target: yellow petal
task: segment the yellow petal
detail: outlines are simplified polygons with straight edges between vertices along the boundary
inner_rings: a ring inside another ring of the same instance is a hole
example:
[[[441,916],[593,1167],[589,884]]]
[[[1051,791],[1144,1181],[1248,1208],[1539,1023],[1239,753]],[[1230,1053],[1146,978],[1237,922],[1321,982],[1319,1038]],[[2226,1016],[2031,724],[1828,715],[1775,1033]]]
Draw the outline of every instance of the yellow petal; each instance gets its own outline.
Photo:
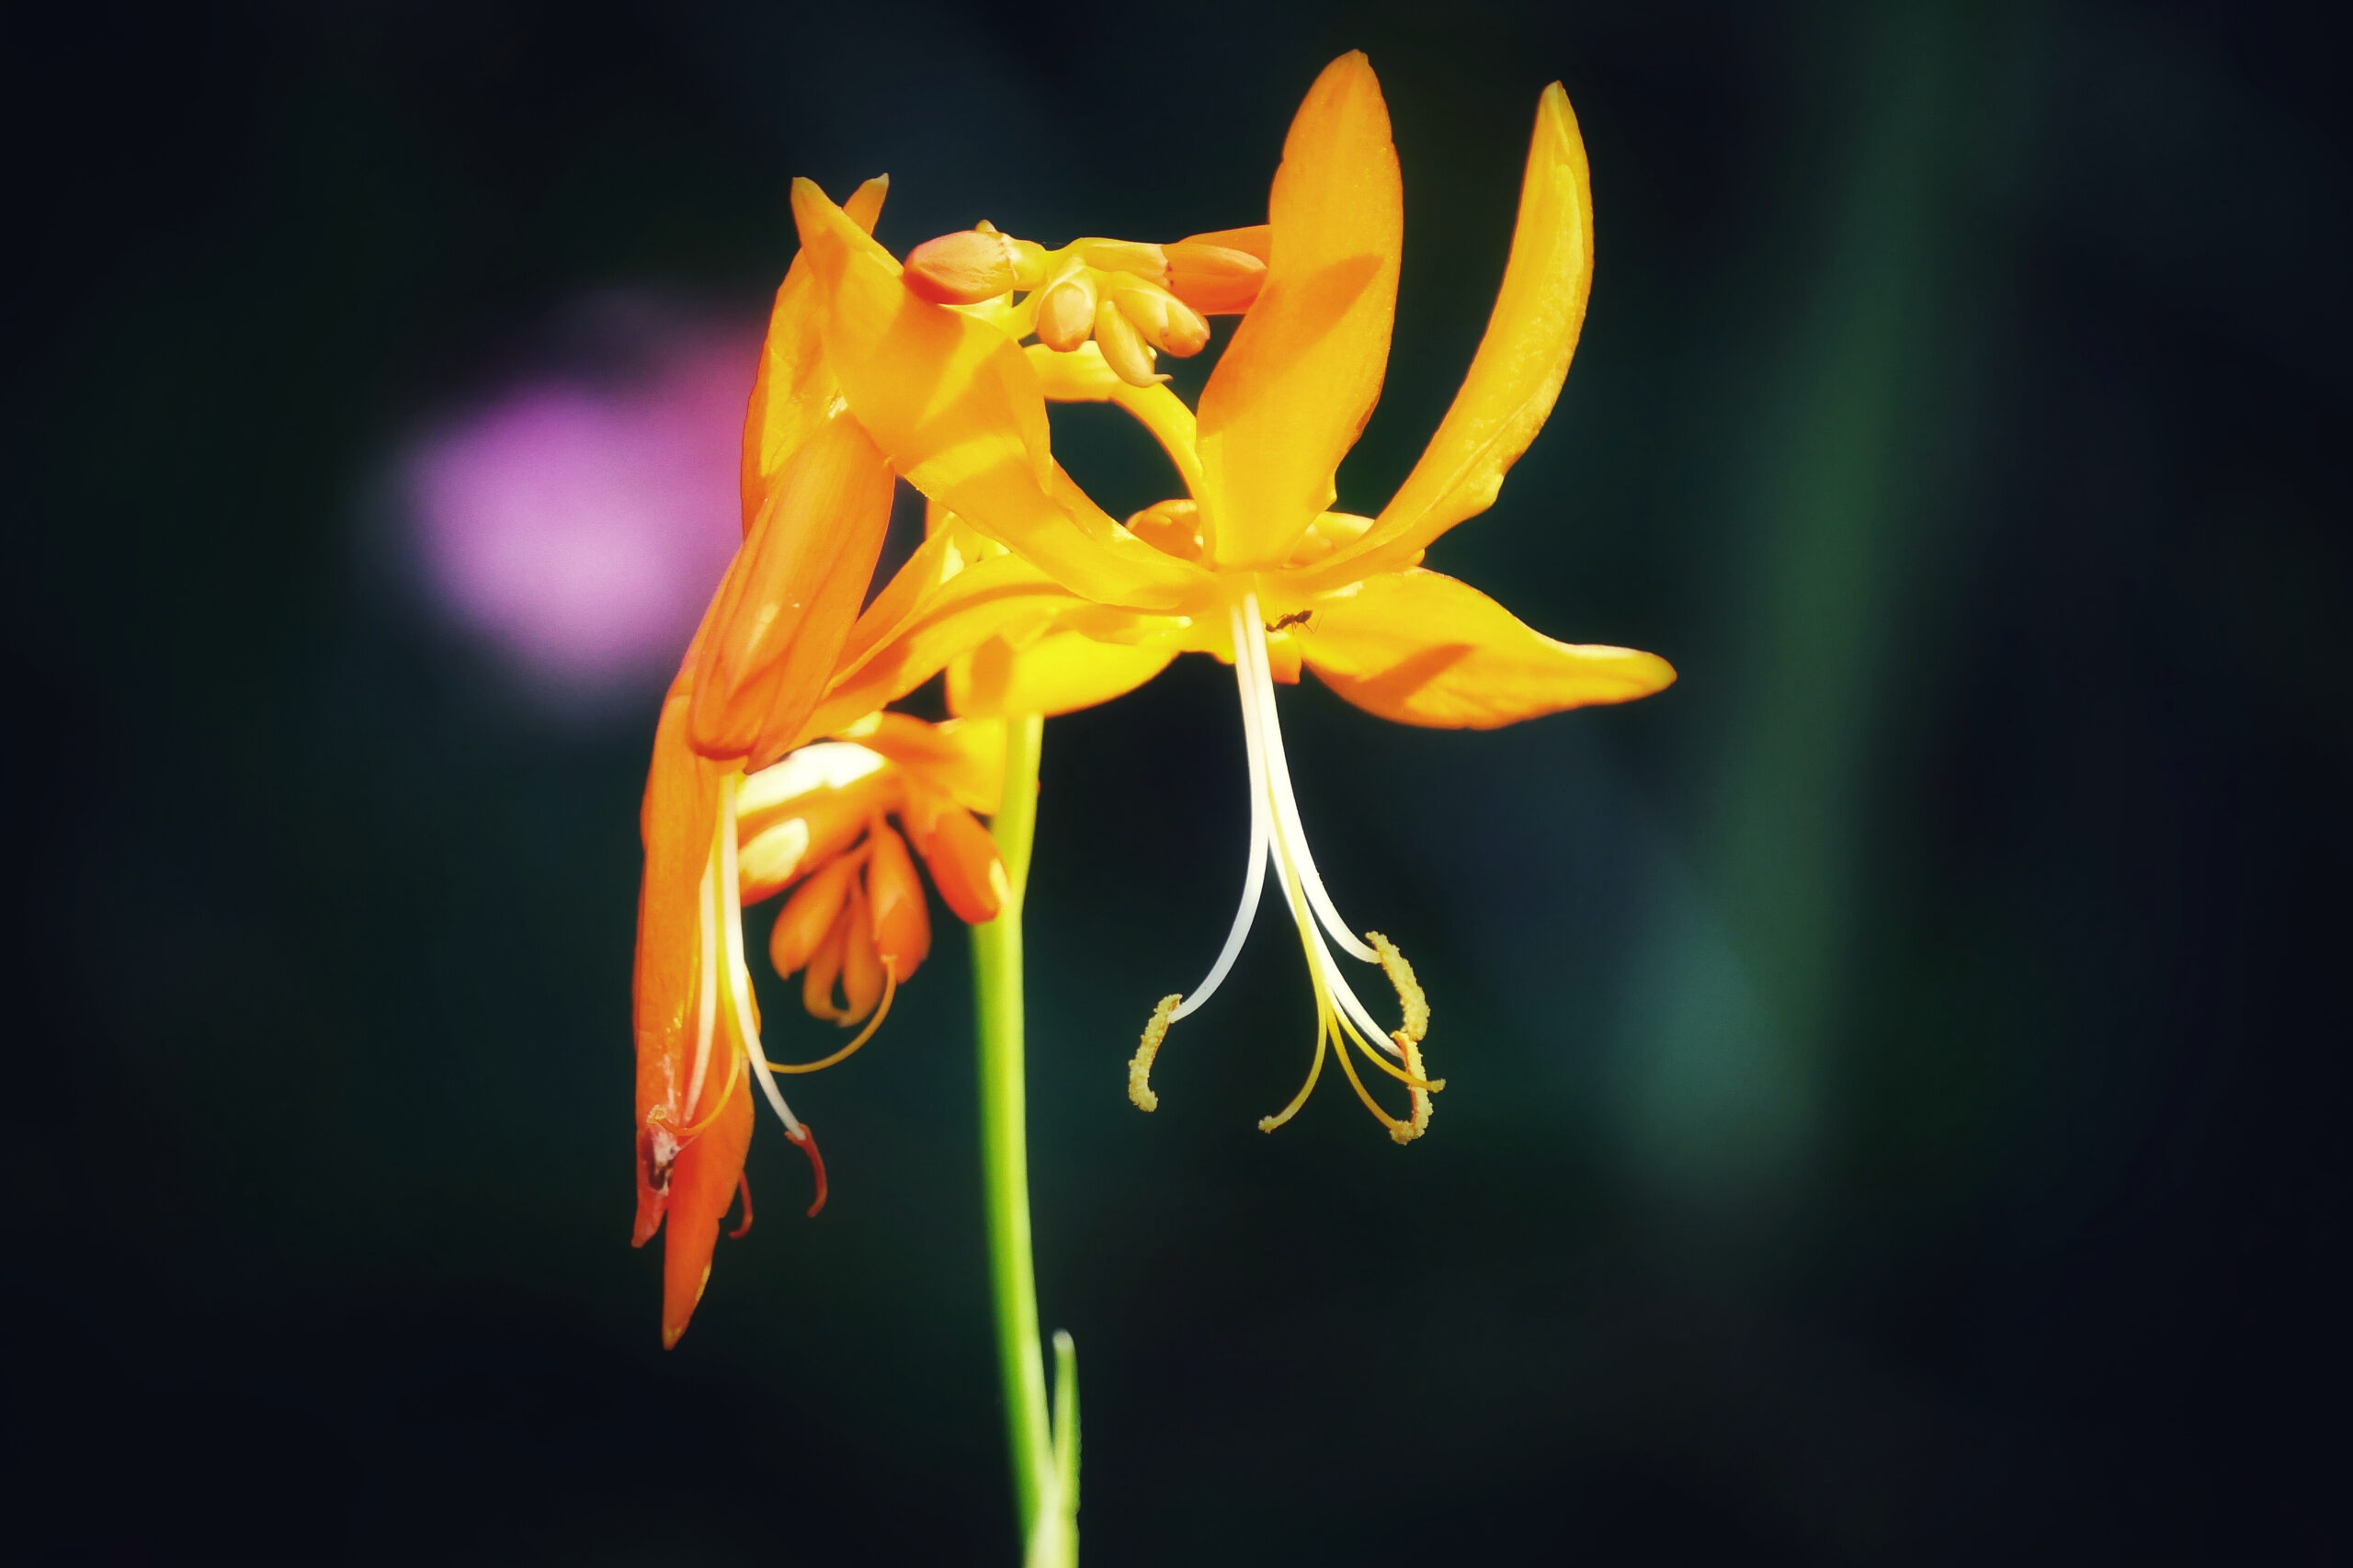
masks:
[[[811,272],[804,256],[796,256],[777,293],[745,421],[741,479],[744,528],[748,534],[769,489],[790,459],[824,419],[839,389],[824,362]],[[845,215],[870,234],[887,193],[888,176],[864,182],[844,206]]]
[[[898,264],[806,179],[793,187],[793,208],[816,287],[826,358],[851,410],[909,482],[1080,595],[1102,602],[1169,608],[1199,590],[1206,575],[1137,541],[1090,503],[1074,509],[1061,491],[1049,447],[1044,401],[1028,358],[1002,331],[965,312],[919,301],[901,284]]]
[[[1057,715],[1100,704],[1136,689],[1160,673],[1176,655],[1173,648],[1101,642],[1074,631],[1053,631],[1016,650],[1004,639],[992,639],[949,666],[949,705],[953,713],[975,717],[1030,714]]]
[[[1488,729],[1573,707],[1631,700],[1659,690],[1676,679],[1672,667],[1654,655],[1620,648],[1562,643],[1537,633],[1484,594],[1441,574],[1418,570],[1378,575],[1314,601],[1306,622],[1290,628],[1309,667],[1346,700],[1387,720],[1428,727]]]
[[[1018,556],[1004,555],[972,562],[919,596],[900,613],[887,619],[875,613],[898,608],[887,589],[861,619],[831,688],[803,729],[803,740],[839,731],[920,685],[959,654],[1010,629],[1029,626],[1083,603]],[[911,558],[910,567],[920,569],[926,551],[951,545],[951,535],[943,531]]]
[[[1368,534],[1318,574],[1323,583],[1337,583],[1350,561],[1360,574],[1393,568],[1444,530],[1492,506],[1506,471],[1531,442],[1554,403],[1577,342],[1590,290],[1593,262],[1593,220],[1588,166],[1575,119],[1562,86],[1555,82],[1541,95],[1508,263],[1487,327],[1462,387],[1412,472]]]
[[[1226,565],[1279,565],[1315,517],[1332,506],[1336,469],[1360,432],[1379,396],[1389,348],[1402,242],[1402,187],[1385,105],[1367,58],[1355,51],[1331,63],[1318,78],[1292,122],[1270,198],[1271,256],[1260,295],[1244,317],[1199,399],[1199,451],[1207,485],[1202,494],[1215,560]]]

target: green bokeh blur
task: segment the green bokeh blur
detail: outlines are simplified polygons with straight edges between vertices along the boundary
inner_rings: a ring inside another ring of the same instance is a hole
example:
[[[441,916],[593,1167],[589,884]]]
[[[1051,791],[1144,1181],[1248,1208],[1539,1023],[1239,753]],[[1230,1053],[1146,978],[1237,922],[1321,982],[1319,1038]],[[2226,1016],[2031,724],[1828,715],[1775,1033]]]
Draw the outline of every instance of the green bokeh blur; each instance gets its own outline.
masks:
[[[1564,79],[1592,154],[1600,263],[1585,336],[1557,413],[1492,510],[1432,553],[1551,634],[1659,651],[1682,675],[1662,698],[1478,735],[1385,727],[1307,681],[1282,702],[1302,806],[1340,907],[1404,945],[1434,1000],[1433,1069],[1449,1079],[1429,1137],[1401,1151],[1331,1082],[1290,1129],[1256,1132],[1305,1070],[1313,1017],[1296,949],[1269,920],[1221,998],[1172,1035],[1149,1119],[1124,1103],[1124,1062],[1153,1000],[1197,980],[1230,918],[1246,828],[1239,728],[1223,667],[1188,660],[1131,699],[1049,724],[1031,925],[1032,1165],[1044,1316],[1078,1337],[1088,1417],[1082,1532],[1090,1562],[2302,1561],[2345,1550],[2323,1339],[2342,1327],[2345,801],[2353,767],[2353,544],[2345,528],[2347,112],[2319,32],[2285,12],[2100,3],[956,7],[870,0],[831,6],[62,8],[8,23],[19,283],[8,302],[6,646],[17,877],[10,1443],[40,1560],[881,1563],[1015,1560],[983,1283],[968,980],[952,927],[874,1048],[795,1093],[826,1143],[835,1194],[810,1222],[801,1158],[763,1125],[749,1166],[761,1208],[676,1352],[657,1348],[657,1258],[631,1249],[629,969],[652,688],[594,713],[551,711],[425,604],[385,494],[402,441],[529,359],[572,301],[618,288],[753,321],[792,253],[786,181],[894,176],[880,235],[896,250],[985,215],[1019,234],[1164,237],[1257,219],[1289,113],[1325,60],[1364,47],[1388,93],[1407,188],[1406,263],[1389,384],[1340,485],[1343,506],[1375,511],[1448,403],[1493,298],[1537,91]],[[1142,438],[1076,410],[1056,450],[1116,514],[1160,497]],[[814,1055],[820,1030],[770,988],[780,1052]]]

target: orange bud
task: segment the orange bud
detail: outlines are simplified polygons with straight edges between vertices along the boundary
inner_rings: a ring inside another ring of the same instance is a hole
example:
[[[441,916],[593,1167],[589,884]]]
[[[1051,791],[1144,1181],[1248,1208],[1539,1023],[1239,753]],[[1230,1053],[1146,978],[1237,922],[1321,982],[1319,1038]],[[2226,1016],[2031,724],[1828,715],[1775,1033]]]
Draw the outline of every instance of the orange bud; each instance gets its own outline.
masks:
[[[1036,287],[1044,255],[1042,247],[1002,233],[990,227],[958,232],[926,242],[908,254],[903,276],[908,289],[921,298],[937,304],[973,304],[1020,288]]]
[[[1010,291],[1014,281],[1014,257],[1010,237],[993,231],[968,230],[939,236],[915,247],[907,256],[903,277],[910,291],[935,304],[972,304]]]
[[[789,461],[718,588],[690,652],[689,743],[699,754],[720,760],[746,759],[748,773],[761,770],[782,756],[817,702],[863,602],[888,527],[894,476],[888,460],[852,416],[828,419]]]
[[[1206,243],[1193,238],[1166,247],[1169,262],[1167,287],[1176,297],[1204,314],[1229,314],[1245,312],[1256,298],[1264,280],[1267,264],[1261,256],[1230,244]]]
[[[866,886],[871,908],[872,935],[878,951],[899,982],[908,979],[928,953],[930,928],[925,895],[905,842],[887,824],[878,825],[869,863]]]
[[[871,910],[863,886],[854,888],[844,917],[841,986],[847,1006],[837,1017],[842,1025],[856,1024],[872,1013],[884,991],[884,973],[873,927]]]
[[[803,978],[802,999],[804,1008],[812,1017],[846,1023],[848,1016],[833,1006],[834,985],[843,968],[845,945],[850,926],[852,911],[847,905],[842,908],[815,950],[811,954]]]
[[[1041,298],[1036,326],[1038,340],[1057,352],[1070,352],[1083,345],[1092,334],[1097,300],[1092,273],[1083,268],[1048,288]]]
[[[1204,551],[1199,536],[1199,512],[1198,503],[1188,497],[1162,501],[1127,518],[1126,528],[1162,552],[1184,560],[1199,560]]]
[[[1129,385],[1139,387],[1151,386],[1167,379],[1153,370],[1154,354],[1131,322],[1108,296],[1097,302],[1094,337],[1108,366]]]
[[[1179,245],[1201,245],[1238,251],[1263,263],[1271,262],[1271,224],[1262,223],[1226,230],[1201,233],[1187,236],[1167,249],[1173,251]]]
[[[934,882],[950,909],[969,925],[994,920],[1010,893],[1009,884],[994,840],[970,813],[951,804],[940,812],[928,836],[920,844]]]
[[[808,878],[785,903],[772,930],[769,952],[779,977],[787,977],[808,964],[840,915],[859,862],[854,858],[838,858]]]

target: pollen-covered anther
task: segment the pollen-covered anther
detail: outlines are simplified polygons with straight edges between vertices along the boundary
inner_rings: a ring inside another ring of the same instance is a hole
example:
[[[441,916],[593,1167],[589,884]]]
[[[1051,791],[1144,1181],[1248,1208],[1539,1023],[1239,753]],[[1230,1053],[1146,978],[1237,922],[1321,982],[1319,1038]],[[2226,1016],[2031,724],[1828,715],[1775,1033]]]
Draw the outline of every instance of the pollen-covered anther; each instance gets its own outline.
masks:
[[[1422,1057],[1417,1043],[1404,1038],[1401,1029],[1392,1036],[1404,1052],[1406,1068],[1413,1081],[1427,1082],[1427,1087],[1410,1086],[1411,1117],[1405,1123],[1390,1127],[1390,1135],[1401,1146],[1419,1137],[1427,1131],[1432,1112],[1431,1095],[1444,1088],[1445,1080],[1427,1080]]]
[[[1430,1017],[1430,1007],[1409,962],[1392,942],[1381,933],[1369,931],[1365,934],[1384,972],[1398,994],[1402,1011],[1401,1027],[1392,1036],[1403,1048],[1425,1039]],[[1413,1070],[1416,1078],[1424,1076],[1416,1065]],[[1431,1085],[1433,1089],[1443,1087],[1443,1080]]]
[[[1159,1100],[1150,1083],[1150,1074],[1154,1059],[1170,1026],[1175,1010],[1182,999],[1181,994],[1171,994],[1159,1001],[1142,1036],[1139,1047],[1131,1062],[1129,1071],[1129,1096],[1137,1108],[1148,1113],[1156,1109]]]
[[[907,290],[931,303],[948,305],[975,304],[1016,290],[1037,288],[1044,279],[1048,256],[1042,245],[1002,233],[984,222],[978,227],[937,237],[915,247],[907,256],[903,274]]]

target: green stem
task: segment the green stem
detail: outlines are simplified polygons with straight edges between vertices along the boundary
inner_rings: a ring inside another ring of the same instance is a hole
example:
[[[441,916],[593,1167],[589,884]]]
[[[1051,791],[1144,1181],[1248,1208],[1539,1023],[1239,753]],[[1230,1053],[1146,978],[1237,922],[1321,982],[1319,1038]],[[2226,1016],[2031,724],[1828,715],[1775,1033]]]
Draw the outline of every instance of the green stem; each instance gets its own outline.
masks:
[[[1031,716],[1008,719],[1004,792],[991,828],[1010,885],[1008,895],[996,919],[972,928],[979,1054],[983,1190],[1002,1385],[1022,1538],[1029,1541],[1054,1461],[1034,1277],[1026,1153],[1025,1046],[1021,919],[1036,818],[1038,770],[1043,720]]]

